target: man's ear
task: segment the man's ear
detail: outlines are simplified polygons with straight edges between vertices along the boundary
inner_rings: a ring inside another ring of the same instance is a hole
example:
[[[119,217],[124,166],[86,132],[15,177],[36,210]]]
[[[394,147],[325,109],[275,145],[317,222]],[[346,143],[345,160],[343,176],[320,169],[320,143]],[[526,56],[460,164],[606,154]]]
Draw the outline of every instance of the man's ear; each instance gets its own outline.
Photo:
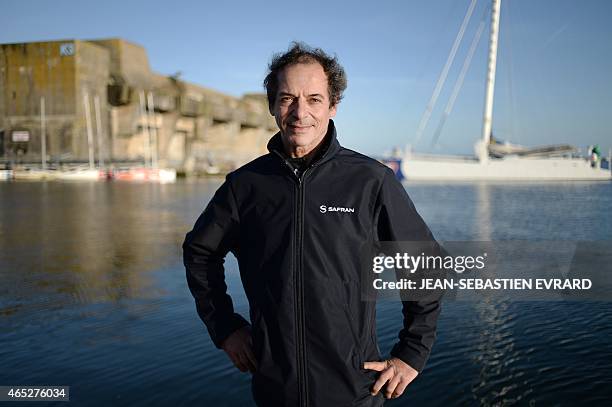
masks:
[[[329,110],[330,112],[329,114],[330,118],[336,117],[335,116],[337,112],[337,103],[332,106],[331,106]]]

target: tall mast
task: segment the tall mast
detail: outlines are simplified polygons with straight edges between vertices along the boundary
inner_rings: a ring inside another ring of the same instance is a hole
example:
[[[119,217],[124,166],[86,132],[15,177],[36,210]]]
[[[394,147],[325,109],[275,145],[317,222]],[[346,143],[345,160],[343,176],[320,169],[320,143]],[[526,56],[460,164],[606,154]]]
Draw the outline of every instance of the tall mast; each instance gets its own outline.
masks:
[[[494,90],[496,71],[496,66],[498,43],[499,26],[500,14],[501,0],[492,0],[492,11],[490,37],[488,64],[485,99],[485,105],[483,121],[482,140],[485,148],[489,145],[492,127],[492,118],[493,108]]]
[[[96,124],[96,133],[98,152],[98,165],[100,169],[104,169],[104,161],[102,151],[102,129],[101,116],[100,99],[98,94],[95,94],[94,99],[94,109]]]
[[[41,151],[42,169],[44,172],[47,168],[47,162],[46,155],[47,157],[46,148],[46,120],[45,103],[45,99],[42,95],[40,99],[41,107],[40,105],[41,125]]]
[[[95,167],[94,160],[93,133],[92,128],[90,106],[88,90],[86,88],[83,92],[83,100],[85,112],[86,124],[86,128],[88,145],[89,167],[92,171]]]
[[[148,91],[147,96],[148,115],[147,117],[149,123],[152,116],[153,121],[153,125],[150,129],[150,135],[152,139],[151,154],[151,168],[158,168],[157,140],[157,122],[155,114],[154,106],[153,93]]]
[[[151,154],[151,140],[149,128],[150,124],[148,114],[146,110],[146,99],[144,90],[139,92],[140,112],[140,120],[142,124],[142,130],[144,134],[145,141],[144,150],[144,166],[147,167],[149,166]]]

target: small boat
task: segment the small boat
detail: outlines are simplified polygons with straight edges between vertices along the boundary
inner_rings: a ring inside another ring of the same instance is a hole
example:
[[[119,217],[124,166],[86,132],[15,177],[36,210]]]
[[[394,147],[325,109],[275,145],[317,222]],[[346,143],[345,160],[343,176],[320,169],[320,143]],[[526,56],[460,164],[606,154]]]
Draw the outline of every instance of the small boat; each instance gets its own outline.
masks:
[[[130,181],[153,182],[158,182],[163,183],[174,182],[176,179],[176,170],[172,169],[158,168],[145,168],[139,167],[137,168],[121,168],[112,170],[112,179],[119,181]]]
[[[221,173],[221,171],[219,167],[214,165],[208,165],[205,169],[205,173],[208,175],[217,175]]]
[[[378,159],[378,161],[384,164],[391,169],[394,173],[397,179],[400,181],[404,180],[405,178],[402,171],[402,165],[401,167],[402,160],[401,158],[387,157],[383,157]]]
[[[73,168],[71,169],[62,170],[57,172],[57,179],[64,180],[103,180],[107,179],[107,174],[106,170],[98,169]]]
[[[1,169],[0,172],[0,181],[5,181],[13,179],[13,170],[9,169]]]
[[[31,168],[25,168],[13,170],[13,178],[16,180],[33,180],[31,181],[40,180],[49,180],[56,179],[57,175],[57,171],[55,170]]]

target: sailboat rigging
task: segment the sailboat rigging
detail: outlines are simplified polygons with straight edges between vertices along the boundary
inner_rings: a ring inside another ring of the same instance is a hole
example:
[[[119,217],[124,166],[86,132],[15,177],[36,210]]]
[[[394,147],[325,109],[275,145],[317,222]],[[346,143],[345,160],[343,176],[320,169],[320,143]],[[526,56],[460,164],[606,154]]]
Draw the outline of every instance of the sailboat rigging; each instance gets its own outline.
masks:
[[[414,154],[409,147],[404,151],[399,168],[406,179],[421,180],[548,180],[612,180],[612,175],[608,164],[608,168],[603,168],[599,159],[594,160],[573,156],[577,149],[567,144],[535,147],[527,147],[500,141],[492,136],[493,110],[500,18],[501,0],[492,0],[488,61],[483,119],[481,138],[475,142],[475,157]],[[476,1],[472,0],[458,34],[442,74],[417,130],[417,139],[421,136],[441,87],[448,71],[448,67],[455,55],[458,42],[463,36],[467,22],[472,13]],[[458,91],[456,86],[451,97],[455,98]],[[452,109],[453,99],[444,111]],[[472,48],[467,56],[471,60]],[[465,63],[461,75],[465,75]]]

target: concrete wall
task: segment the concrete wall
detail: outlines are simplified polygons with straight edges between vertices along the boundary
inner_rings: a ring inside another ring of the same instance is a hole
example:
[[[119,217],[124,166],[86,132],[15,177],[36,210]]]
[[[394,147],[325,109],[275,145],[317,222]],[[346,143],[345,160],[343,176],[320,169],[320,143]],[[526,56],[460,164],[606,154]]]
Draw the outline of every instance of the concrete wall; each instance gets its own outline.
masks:
[[[0,129],[4,135],[0,152],[0,157],[10,158],[19,157],[26,159],[40,158],[41,141],[40,137],[41,125],[41,98],[44,98],[45,104],[47,134],[53,134],[53,137],[47,137],[47,154],[56,158],[71,152],[72,146],[71,142],[74,131],[76,85],[76,64],[74,46],[74,41],[59,41],[53,42],[22,44],[0,44]],[[29,142],[13,142],[11,138],[12,131],[25,131],[29,133]]]
[[[40,99],[44,96],[46,105],[47,155],[52,162],[87,162],[89,157],[88,133],[91,138],[96,163],[101,157],[105,163],[114,162],[150,163],[156,156],[160,165],[190,171],[204,171],[213,166],[228,171],[266,152],[265,147],[269,137],[277,130],[273,119],[269,114],[265,94],[251,94],[238,98],[151,71],[145,49],[125,40],[112,38],[92,41],[73,40],[1,45],[0,50],[0,135],[0,161],[40,162]],[[14,130],[27,130],[30,136],[27,142],[13,143],[10,139]]]

